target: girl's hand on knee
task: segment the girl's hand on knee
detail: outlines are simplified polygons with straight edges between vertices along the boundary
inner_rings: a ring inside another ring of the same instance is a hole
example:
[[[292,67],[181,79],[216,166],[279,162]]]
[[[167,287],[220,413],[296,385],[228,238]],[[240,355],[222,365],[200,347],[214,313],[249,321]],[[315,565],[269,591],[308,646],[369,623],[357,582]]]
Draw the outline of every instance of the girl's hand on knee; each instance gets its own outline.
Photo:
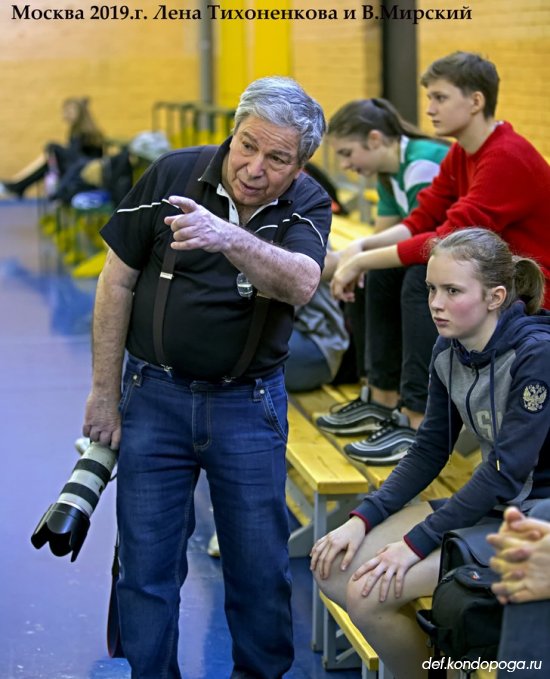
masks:
[[[355,555],[365,536],[365,524],[359,517],[353,517],[337,529],[329,533],[315,543],[310,553],[311,559],[310,569],[319,573],[321,579],[325,579],[329,577],[332,564],[337,555],[341,552],[345,552],[339,568],[343,571],[346,570]]]
[[[379,602],[385,602],[392,582],[395,577],[394,588],[396,598],[401,597],[406,572],[421,559],[411,550],[405,542],[401,540],[387,545],[376,553],[378,554],[357,569],[352,576],[353,581],[366,576],[361,593],[366,598],[371,592],[376,584],[380,579]]]

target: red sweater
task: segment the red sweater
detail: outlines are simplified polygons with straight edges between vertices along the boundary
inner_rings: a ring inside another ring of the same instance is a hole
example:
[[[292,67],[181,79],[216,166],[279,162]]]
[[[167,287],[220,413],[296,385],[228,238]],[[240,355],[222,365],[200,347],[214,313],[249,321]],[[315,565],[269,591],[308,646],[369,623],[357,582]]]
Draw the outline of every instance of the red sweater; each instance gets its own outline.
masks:
[[[402,222],[411,230],[412,237],[398,243],[398,254],[403,266],[426,262],[428,253],[426,242],[435,236],[443,236],[460,227],[479,226],[494,230],[508,243],[515,254],[533,258],[540,264],[548,281],[550,281],[550,166],[540,154],[526,139],[514,132],[512,126],[506,122],[498,125],[479,150],[469,155],[458,143],[454,143],[441,165],[440,172],[431,185],[418,193],[418,207]],[[545,307],[550,309],[550,285],[546,285]]]

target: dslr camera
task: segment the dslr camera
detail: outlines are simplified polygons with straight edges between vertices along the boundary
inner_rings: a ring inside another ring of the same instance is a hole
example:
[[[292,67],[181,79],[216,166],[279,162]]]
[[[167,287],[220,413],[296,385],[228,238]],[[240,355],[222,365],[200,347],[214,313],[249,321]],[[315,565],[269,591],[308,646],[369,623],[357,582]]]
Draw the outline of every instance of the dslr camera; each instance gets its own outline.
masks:
[[[49,507],[38,524],[31,538],[31,542],[36,549],[40,549],[44,544],[49,543],[51,551],[55,556],[64,556],[72,552],[71,563],[76,559],[89,529],[90,518],[96,507],[100,497],[109,480],[117,461],[117,453],[108,447],[92,442],[83,453],[74,467],[71,475],[61,492],[56,502]]]

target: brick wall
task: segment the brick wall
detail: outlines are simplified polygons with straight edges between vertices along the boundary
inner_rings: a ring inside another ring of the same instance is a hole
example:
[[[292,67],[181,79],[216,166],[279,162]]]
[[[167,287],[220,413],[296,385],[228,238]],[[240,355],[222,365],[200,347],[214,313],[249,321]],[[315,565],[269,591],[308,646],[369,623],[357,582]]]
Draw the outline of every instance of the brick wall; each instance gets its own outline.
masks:
[[[34,158],[47,140],[62,139],[65,132],[60,116],[60,103],[65,97],[89,95],[92,100],[92,111],[109,136],[126,138],[150,126],[151,105],[158,100],[196,100],[199,95],[198,21],[55,21],[11,20],[11,1],[0,6],[0,90],[4,94],[0,111],[0,178],[9,175]],[[420,21],[417,28],[419,73],[434,59],[456,49],[478,51],[496,62],[502,81],[498,115],[509,120],[550,159],[550,127],[547,122],[550,103],[550,0],[472,0],[470,21]],[[293,7],[336,9],[341,18],[335,21],[292,21],[288,46],[278,46],[290,50],[290,72],[322,104],[328,117],[348,99],[380,95],[381,23],[360,19],[361,3],[348,0],[291,0]],[[89,8],[88,0],[33,0],[31,8],[62,7]],[[454,0],[416,0],[419,8],[461,9],[465,4]],[[158,0],[124,0],[130,8],[142,7],[150,17],[158,10]],[[172,2],[166,4],[168,8],[199,8],[200,0]],[[245,6],[253,0],[219,0],[223,7]],[[343,20],[344,9],[357,9],[356,20]],[[278,0],[265,0],[265,7],[279,8]],[[421,92],[419,99],[421,111],[425,101]],[[218,93],[225,83],[216,83]],[[429,124],[422,115],[423,124],[430,130]],[[217,60],[225,57],[216,50]]]
[[[373,22],[363,21],[359,17],[354,20],[331,20],[295,21],[292,30],[293,75],[323,106],[328,117],[344,103],[352,99],[380,95],[381,77],[380,25]],[[344,9],[349,9],[360,4],[346,0],[321,1],[313,3],[305,3],[301,0],[295,0],[294,7],[312,7],[337,10],[339,18],[344,16]]]
[[[198,27],[196,22],[164,21],[93,21],[11,20],[11,2],[0,7],[0,90],[3,94],[0,110],[0,177],[9,176],[35,157],[48,140],[64,140],[66,130],[61,118],[61,101],[68,96],[91,96],[91,110],[107,135],[118,138],[127,138],[151,126],[151,109],[153,102],[163,99],[177,100],[198,99],[197,41]],[[32,8],[63,7],[86,8],[95,3],[87,0],[33,0]],[[130,7],[141,7],[152,17],[160,4],[154,0],[128,1]]]
[[[501,78],[497,117],[511,121],[517,131],[526,136],[546,158],[550,160],[550,59],[550,0],[475,0],[467,5],[471,10],[471,21],[420,21],[418,30],[419,74],[436,58],[458,49],[477,52],[494,62]],[[443,0],[418,0],[419,8],[461,8],[467,4]],[[423,113],[426,97],[422,91],[419,96],[419,106],[426,129],[431,127]]]

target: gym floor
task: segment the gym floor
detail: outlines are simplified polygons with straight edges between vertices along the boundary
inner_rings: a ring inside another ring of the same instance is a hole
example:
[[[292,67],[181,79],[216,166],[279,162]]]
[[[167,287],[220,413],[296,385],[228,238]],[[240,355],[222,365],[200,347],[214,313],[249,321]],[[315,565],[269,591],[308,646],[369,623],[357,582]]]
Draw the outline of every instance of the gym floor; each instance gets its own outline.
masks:
[[[44,511],[56,500],[78,457],[73,442],[79,437],[84,404],[90,384],[90,327],[95,287],[95,280],[75,280],[59,269],[53,247],[38,236],[36,202],[4,200],[0,202],[0,305],[1,331],[0,429],[3,438],[4,484],[0,498],[0,602],[0,679],[130,679],[130,668],[125,659],[108,657],[106,642],[106,624],[111,578],[111,565],[116,534],[114,510],[115,483],[108,485],[92,518],[90,530],[75,563],[68,557],[54,557],[47,545],[37,551],[29,540]],[[179,653],[183,679],[225,679],[231,672],[231,645],[223,611],[223,586],[219,561],[207,555],[206,548],[214,527],[206,483],[202,478],[196,492],[197,528],[189,544],[190,572],[182,591]],[[360,669],[325,673],[320,654],[310,651],[311,581],[307,559],[292,559],[296,661],[287,679],[360,679]]]

